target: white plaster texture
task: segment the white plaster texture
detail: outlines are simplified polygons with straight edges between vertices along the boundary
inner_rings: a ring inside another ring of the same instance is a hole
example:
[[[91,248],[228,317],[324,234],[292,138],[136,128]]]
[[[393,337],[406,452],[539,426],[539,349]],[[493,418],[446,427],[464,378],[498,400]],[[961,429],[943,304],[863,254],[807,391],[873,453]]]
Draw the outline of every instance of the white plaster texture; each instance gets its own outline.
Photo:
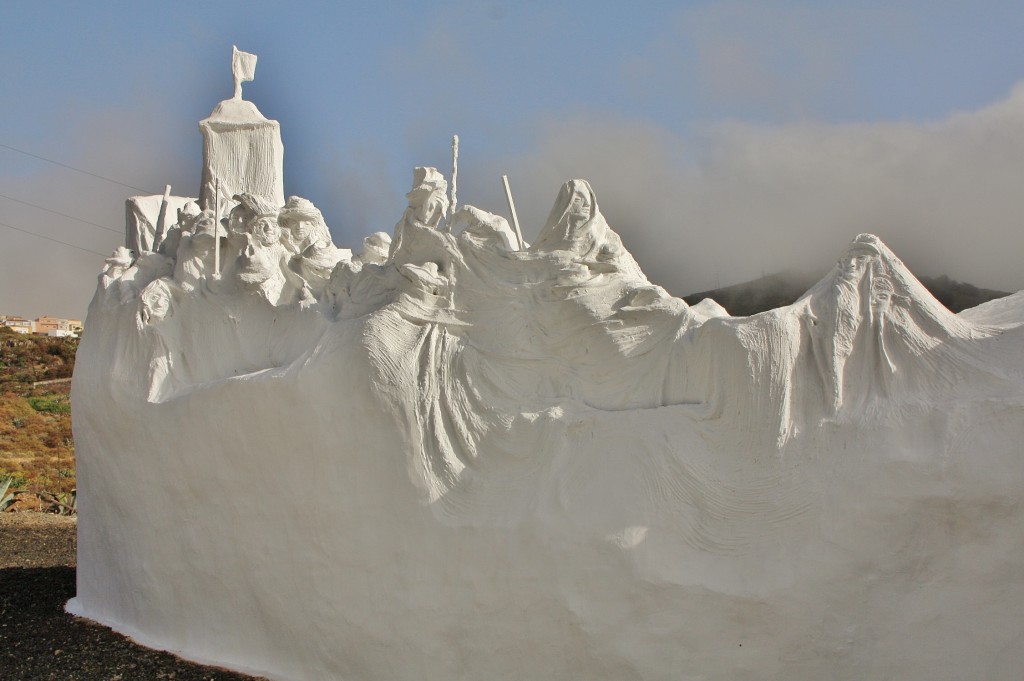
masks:
[[[330,251],[304,271],[284,203],[241,198],[227,220],[223,275],[213,276],[199,218],[183,214],[178,254],[115,252],[99,282],[80,349],[72,391],[79,485],[78,593],[68,610],[185,657],[284,679],[791,679],[1008,679],[1024,668],[1024,455],[1024,313],[1018,296],[957,316],[944,309],[876,236],[858,235],[828,274],[794,305],[740,319],[710,301],[691,307],[649,282],[602,215],[593,189],[582,179],[566,183],[534,245],[522,252],[505,219],[466,205],[448,228],[444,181],[434,169],[417,169],[408,205],[393,234],[368,236],[364,255]]]
[[[219,103],[210,116],[199,123],[203,139],[203,171],[201,183],[200,204],[205,208],[214,208],[215,188],[219,179],[221,200],[228,201],[235,195],[247,192],[264,198],[276,205],[284,204],[283,171],[283,147],[279,122],[265,118],[251,101],[230,99]]]

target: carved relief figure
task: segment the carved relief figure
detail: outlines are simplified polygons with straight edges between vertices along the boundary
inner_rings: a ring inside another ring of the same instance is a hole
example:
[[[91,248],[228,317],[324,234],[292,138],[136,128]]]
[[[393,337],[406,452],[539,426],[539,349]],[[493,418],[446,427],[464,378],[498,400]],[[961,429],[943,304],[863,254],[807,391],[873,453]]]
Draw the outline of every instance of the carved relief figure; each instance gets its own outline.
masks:
[[[278,207],[272,205],[261,197],[247,193],[242,193],[232,197],[239,203],[232,208],[224,222],[227,231],[228,247],[228,255],[227,262],[244,252],[250,241],[249,237],[255,220],[262,216],[272,216],[276,219],[278,212]]]
[[[530,248],[530,252],[544,252],[565,251],[595,272],[619,271],[630,277],[644,278],[639,266],[623,246],[620,238],[608,225],[600,210],[593,190],[587,180],[575,179],[565,183],[561,189],[546,223],[537,240]]]
[[[818,296],[813,299],[806,323],[811,335],[815,360],[823,380],[829,413],[836,416],[847,401],[847,366],[861,338],[873,348],[861,361],[869,364],[861,367],[860,380],[874,379],[883,387],[888,385],[896,369],[886,347],[886,329],[893,305],[901,298],[896,293],[893,281],[881,256],[877,238],[871,235],[859,235],[837,263],[830,296]]]
[[[152,281],[141,293],[139,300],[138,315],[139,329],[143,328],[149,325],[157,324],[172,316],[173,308],[173,293],[168,279],[163,278]]]
[[[495,247],[499,250],[518,251],[518,239],[506,219],[498,215],[482,210],[471,205],[466,205],[453,214],[451,221],[452,228],[462,224],[467,225],[460,235],[460,238],[473,240],[480,245]]]
[[[309,200],[299,197],[293,196],[288,199],[278,218],[282,229],[282,243],[288,252],[293,254],[289,263],[292,271],[299,275],[314,292],[321,292],[326,285],[334,268],[338,262],[351,256],[351,252],[335,247],[322,214]]]
[[[393,260],[402,247],[408,230],[412,228],[429,229],[436,229],[447,210],[449,203],[447,195],[447,183],[436,168],[428,167],[416,167],[414,171],[412,190],[407,194],[408,205],[395,229],[395,233],[389,251],[389,257]]]
[[[105,289],[109,287],[112,283],[120,278],[133,264],[134,257],[130,249],[126,247],[118,247],[105,261],[105,268],[100,277],[101,286]]]
[[[379,265],[386,262],[392,241],[391,236],[384,232],[377,232],[368,236],[363,239],[363,251],[358,255],[353,258],[353,262],[357,262],[361,264],[375,264]]]
[[[237,266],[235,275],[244,289],[261,294],[274,305],[286,301],[286,291],[288,282],[284,273],[287,252],[281,241],[281,230],[275,215],[261,215],[248,223],[246,232],[247,244],[236,262]]]
[[[309,200],[292,195],[280,211],[278,220],[282,229],[283,243],[288,250],[293,253],[301,253],[312,244],[318,242],[331,242],[330,233],[320,210]]]
[[[177,252],[177,260],[174,272],[174,277],[184,291],[188,292],[199,288],[203,280],[213,272],[214,260],[215,234],[217,230],[216,220],[212,210],[205,210],[192,219],[190,231],[182,232]]]
[[[451,304],[450,295],[454,288],[454,271],[451,263],[462,258],[455,239],[448,229],[438,229],[448,208],[447,183],[435,168],[415,168],[412,189],[407,195],[408,206],[396,228],[390,251],[390,261],[401,275],[400,290],[418,299],[429,300],[432,305],[445,306]]]

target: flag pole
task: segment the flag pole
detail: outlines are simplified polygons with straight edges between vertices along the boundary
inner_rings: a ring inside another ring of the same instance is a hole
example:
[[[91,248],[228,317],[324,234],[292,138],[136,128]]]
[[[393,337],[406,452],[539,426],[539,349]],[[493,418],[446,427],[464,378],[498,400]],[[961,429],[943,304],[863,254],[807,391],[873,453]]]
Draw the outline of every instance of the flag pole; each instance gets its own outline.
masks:
[[[242,83],[254,80],[257,55],[238,50],[233,44],[232,53],[232,72],[234,83],[234,90],[233,99],[238,100],[242,100]]]

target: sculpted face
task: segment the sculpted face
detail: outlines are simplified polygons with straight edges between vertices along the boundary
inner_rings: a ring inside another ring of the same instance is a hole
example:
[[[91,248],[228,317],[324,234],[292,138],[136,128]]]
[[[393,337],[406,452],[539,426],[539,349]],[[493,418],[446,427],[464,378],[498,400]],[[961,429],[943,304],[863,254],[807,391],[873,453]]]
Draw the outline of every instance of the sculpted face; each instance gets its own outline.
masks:
[[[591,199],[587,194],[576,191],[573,196],[568,210],[571,223],[575,226],[579,226],[583,224],[592,217],[592,212]]]
[[[873,308],[877,311],[883,311],[888,310],[894,296],[894,287],[890,279],[884,276],[879,276],[872,280],[871,297],[871,303]]]
[[[215,219],[212,214],[208,212],[205,212],[197,216],[193,225],[193,231],[197,234],[207,232],[212,235],[215,230]]]
[[[862,248],[855,248],[849,250],[839,262],[840,268],[840,275],[842,279],[850,281],[859,278],[866,270],[872,260],[877,254],[870,250]]]
[[[293,240],[296,244],[302,244],[308,236],[313,226],[312,221],[302,220],[294,220],[287,224]]]
[[[156,280],[144,290],[140,296],[140,309],[139,313],[140,321],[144,324],[153,324],[164,320],[171,315],[172,299],[170,289],[160,280]]]
[[[267,247],[276,244],[280,240],[281,232],[280,228],[276,220],[265,216],[258,219],[253,223],[252,230],[252,234],[255,240],[261,245]]]
[[[226,227],[229,234],[234,235],[246,232],[246,223],[250,221],[253,215],[249,209],[242,205],[238,205],[231,210],[227,219]]]
[[[428,195],[419,205],[415,206],[415,210],[414,214],[417,221],[424,224],[433,226],[439,222],[441,217],[447,209],[448,203],[447,197],[439,190],[435,190]]]

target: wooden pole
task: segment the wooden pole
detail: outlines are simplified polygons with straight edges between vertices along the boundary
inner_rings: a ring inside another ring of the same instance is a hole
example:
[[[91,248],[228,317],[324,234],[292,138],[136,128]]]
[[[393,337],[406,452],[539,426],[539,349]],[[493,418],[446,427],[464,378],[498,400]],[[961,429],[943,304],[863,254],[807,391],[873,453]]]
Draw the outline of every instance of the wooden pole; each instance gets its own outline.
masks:
[[[502,179],[515,231],[518,241],[518,250],[524,250],[524,242],[514,204],[507,175],[503,175]]]

